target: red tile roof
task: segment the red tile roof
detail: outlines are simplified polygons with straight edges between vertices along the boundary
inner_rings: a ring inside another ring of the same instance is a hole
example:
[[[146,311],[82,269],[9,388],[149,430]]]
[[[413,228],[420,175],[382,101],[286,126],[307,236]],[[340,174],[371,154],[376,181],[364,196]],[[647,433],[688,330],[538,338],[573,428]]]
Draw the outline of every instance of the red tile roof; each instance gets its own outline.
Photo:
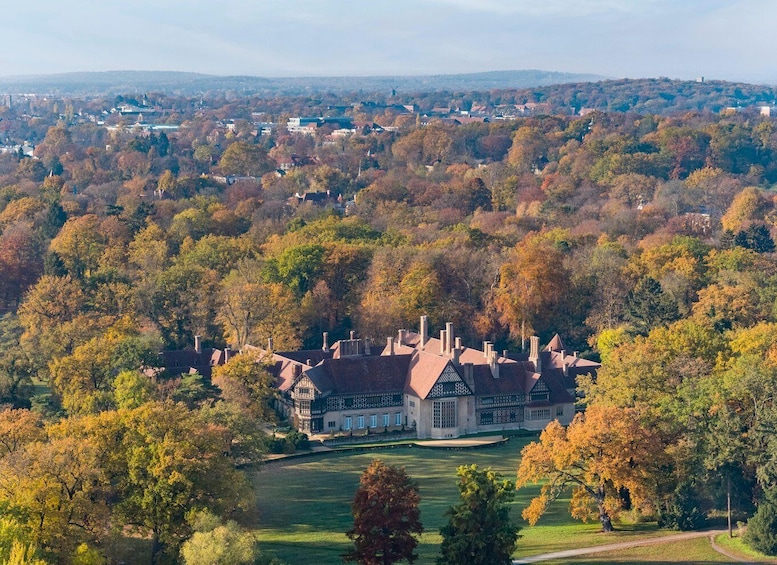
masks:
[[[418,351],[412,358],[410,365],[410,371],[406,386],[404,388],[407,393],[412,394],[422,399],[426,398],[445,368],[452,361],[448,358],[439,356],[422,351]]]
[[[392,356],[361,356],[347,357],[339,359],[327,359],[305,372],[316,387],[323,395],[334,394],[359,394],[401,392],[404,387],[411,359],[411,355],[396,355]]]

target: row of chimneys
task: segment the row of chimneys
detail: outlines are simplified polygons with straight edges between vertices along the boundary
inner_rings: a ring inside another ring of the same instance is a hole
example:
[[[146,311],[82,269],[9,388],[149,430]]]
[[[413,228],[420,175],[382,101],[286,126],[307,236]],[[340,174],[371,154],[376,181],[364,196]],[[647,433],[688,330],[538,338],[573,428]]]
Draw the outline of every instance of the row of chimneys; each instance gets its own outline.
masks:
[[[194,349],[197,354],[202,354],[202,339],[200,335],[194,335]],[[224,352],[224,363],[228,362],[232,357],[234,353],[230,347],[225,347]]]

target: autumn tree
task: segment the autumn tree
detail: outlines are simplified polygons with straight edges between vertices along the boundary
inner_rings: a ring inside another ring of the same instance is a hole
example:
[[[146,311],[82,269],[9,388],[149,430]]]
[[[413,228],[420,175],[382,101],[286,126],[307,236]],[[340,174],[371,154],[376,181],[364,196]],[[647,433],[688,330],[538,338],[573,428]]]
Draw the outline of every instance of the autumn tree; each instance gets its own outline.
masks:
[[[219,166],[225,174],[245,176],[259,176],[273,169],[272,165],[268,158],[265,150],[260,146],[245,142],[239,141],[231,144],[223,153],[219,162]]]
[[[538,168],[541,168],[546,161],[547,156],[550,146],[548,138],[539,128],[527,126],[518,129],[513,136],[512,145],[507,155],[507,159],[508,163],[523,172],[531,172]]]
[[[121,320],[100,335],[75,348],[72,354],[60,357],[51,362],[50,367],[53,388],[61,396],[63,405],[71,414],[94,412],[110,408],[113,403],[112,384],[117,375],[126,370],[138,370],[158,364],[158,344],[154,340],[143,337],[129,320]]]
[[[208,513],[206,517],[199,516],[194,525],[195,531],[191,537],[183,543],[180,554],[185,565],[246,565],[255,564],[257,557],[256,539],[254,534],[243,529],[235,522],[231,520],[221,525],[219,518]]]
[[[726,212],[721,218],[721,223],[724,229],[734,232],[738,232],[747,226],[750,222],[757,221],[763,221],[765,213],[768,209],[767,201],[762,191],[755,187],[746,187],[735,196],[731,204]]]
[[[192,533],[186,518],[188,511],[205,507],[220,515],[227,515],[241,506],[250,505],[251,495],[243,475],[235,469],[234,462],[228,455],[231,436],[223,426],[208,423],[196,412],[190,411],[182,404],[163,404],[151,402],[134,409],[104,414],[100,431],[100,441],[107,442],[111,457],[104,468],[114,488],[117,501],[113,507],[114,517],[150,536],[152,544],[153,564],[159,563],[165,553],[172,555],[177,553],[179,544]]]
[[[68,271],[75,279],[79,279],[96,269],[101,255],[105,248],[104,236],[98,230],[99,218],[95,215],[86,215],[76,218],[72,218],[67,221],[55,238],[51,242],[50,249],[62,259]]]
[[[25,409],[7,409],[0,412],[0,457],[2,457],[15,452],[27,444],[43,440],[45,436],[42,419],[40,415]]]
[[[442,535],[441,556],[437,562],[441,565],[505,565],[511,563],[511,556],[515,548],[519,527],[510,518],[509,503],[513,500],[515,493],[515,486],[513,482],[502,478],[500,474],[489,469],[481,470],[476,465],[458,467],[460,503],[448,508],[445,513],[449,520],[440,530]]]
[[[218,329],[214,323],[216,304],[218,293],[218,277],[216,272],[196,265],[182,264],[175,264],[168,269],[159,273],[155,278],[144,303],[145,312],[158,327],[165,342],[171,346],[182,347],[192,343],[195,333],[211,337],[218,334]]]
[[[291,349],[300,345],[299,333],[300,317],[299,308],[290,289],[282,283],[270,283],[263,281],[262,265],[254,261],[243,261],[221,282],[219,295],[220,299],[216,320],[221,323],[228,340],[236,349],[242,349],[246,344],[263,345],[272,337],[276,348]]]
[[[403,468],[384,464],[378,460],[374,460],[362,475],[352,505],[355,525],[345,533],[354,543],[354,548],[344,556],[347,561],[367,565],[389,565],[405,560],[412,563],[419,557],[414,552],[418,542],[417,536],[424,531],[420,519],[418,486],[408,475]]]
[[[273,421],[275,417],[271,404],[277,393],[274,383],[274,377],[268,372],[267,362],[257,358],[253,355],[245,353],[236,355],[223,365],[214,367],[212,381],[221,391],[222,398],[238,406],[257,420]]]
[[[499,284],[495,292],[494,302],[503,324],[510,328],[511,335],[524,337],[529,330],[541,331],[548,329],[545,325],[561,307],[565,299],[569,294],[570,285],[569,274],[564,264],[564,254],[549,234],[533,234],[517,245],[508,260],[500,269]]]
[[[28,443],[0,459],[0,496],[13,508],[23,516],[31,529],[34,541],[41,546],[64,555],[73,550],[75,545],[90,535],[96,535],[105,524],[107,513],[99,491],[100,481],[100,469],[97,446],[80,438],[69,436],[54,436],[46,440]]]
[[[42,274],[43,268],[42,252],[40,242],[28,224],[20,223],[5,228],[0,236],[0,271],[3,275],[0,279],[0,302],[12,306],[17,305],[23,294],[38,278]]]
[[[521,514],[532,525],[536,524],[552,502],[569,489],[573,490],[570,509],[571,517],[585,521],[597,517],[604,532],[613,531],[612,519],[618,515],[624,506],[623,492],[627,491],[632,505],[637,508],[649,507],[663,449],[658,437],[649,429],[643,426],[635,410],[601,405],[591,405],[586,412],[577,414],[567,429],[556,421],[550,423],[543,431],[538,442],[533,442],[524,448],[518,472],[517,487],[544,481],[539,494]]]

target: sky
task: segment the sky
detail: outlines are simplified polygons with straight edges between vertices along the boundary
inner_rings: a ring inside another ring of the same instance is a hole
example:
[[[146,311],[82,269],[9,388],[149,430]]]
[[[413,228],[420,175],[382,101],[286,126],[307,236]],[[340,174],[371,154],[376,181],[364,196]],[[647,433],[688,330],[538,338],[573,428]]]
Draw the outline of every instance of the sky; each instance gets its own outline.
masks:
[[[185,71],[221,75],[245,75],[275,77],[314,76],[415,75],[530,69],[601,74],[610,77],[706,78],[777,83],[777,36],[772,29],[777,18],[776,0],[124,0],[37,0],[9,2],[0,12],[0,76],[48,74],[78,71],[138,70]]]

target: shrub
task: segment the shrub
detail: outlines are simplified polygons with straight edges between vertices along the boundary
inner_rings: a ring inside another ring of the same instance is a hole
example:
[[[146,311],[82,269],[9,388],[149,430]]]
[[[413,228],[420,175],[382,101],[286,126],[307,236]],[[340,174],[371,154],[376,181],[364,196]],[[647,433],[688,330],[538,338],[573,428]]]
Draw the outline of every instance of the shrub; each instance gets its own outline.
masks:
[[[677,488],[667,503],[658,520],[659,526],[661,527],[683,531],[694,530],[702,528],[706,525],[707,520],[705,515],[699,508],[699,502],[697,494],[692,484],[688,483],[682,483]]]
[[[752,548],[764,554],[772,556],[777,555],[777,493],[770,493],[761,503],[753,517],[748,521],[747,530],[744,536],[744,541]]]

